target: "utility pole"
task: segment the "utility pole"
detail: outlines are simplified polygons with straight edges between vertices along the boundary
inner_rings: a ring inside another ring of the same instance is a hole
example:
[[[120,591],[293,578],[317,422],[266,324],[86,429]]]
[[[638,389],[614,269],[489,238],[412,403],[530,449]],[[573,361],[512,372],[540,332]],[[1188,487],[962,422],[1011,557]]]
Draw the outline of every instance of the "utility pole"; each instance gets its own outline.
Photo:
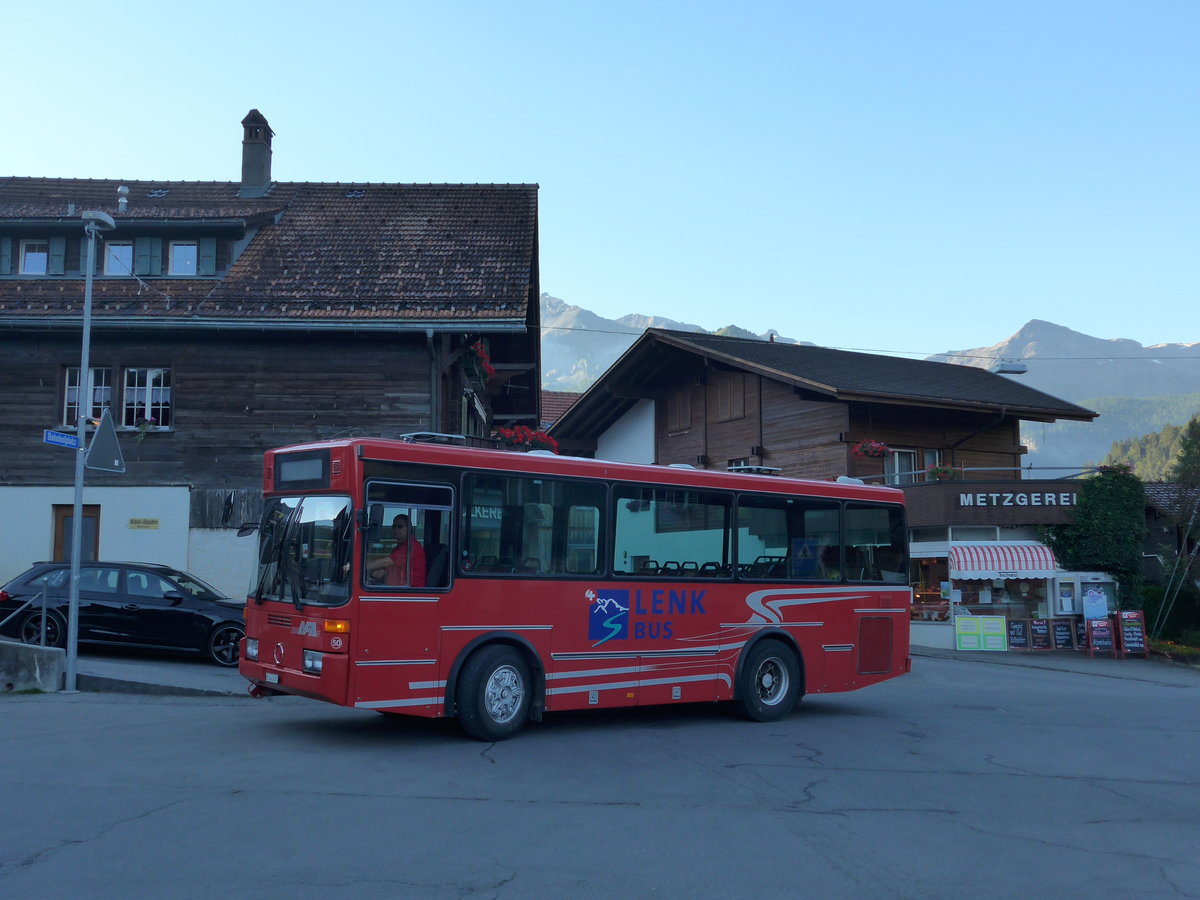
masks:
[[[96,258],[96,236],[99,231],[114,229],[114,219],[104,211],[90,210],[81,214],[88,240],[87,258],[83,263],[85,279],[83,312],[81,360],[77,401],[77,429],[78,445],[76,450],[70,560],[71,566],[65,676],[65,691],[76,692],[76,667],[78,643],[79,585],[83,523],[83,491],[85,460],[87,448],[86,427],[91,409],[90,346],[93,272]]]

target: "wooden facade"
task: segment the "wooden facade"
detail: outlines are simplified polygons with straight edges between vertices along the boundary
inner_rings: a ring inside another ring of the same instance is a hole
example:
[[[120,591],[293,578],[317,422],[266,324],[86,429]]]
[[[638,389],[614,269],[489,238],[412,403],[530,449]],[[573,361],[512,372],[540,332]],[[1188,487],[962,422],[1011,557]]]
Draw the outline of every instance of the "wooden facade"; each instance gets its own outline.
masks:
[[[107,370],[112,385],[107,401],[90,394],[85,406],[110,405],[126,465],[125,474],[88,470],[89,487],[187,487],[192,498],[187,516],[191,528],[231,528],[254,515],[266,448],[342,435],[396,436],[421,430],[487,436],[494,425],[539,425],[540,327],[536,185],[468,185],[281,183],[270,181],[271,129],[256,110],[244,120],[242,182],[131,181],[0,177],[0,457],[0,491],[44,487],[36,505],[48,508],[74,480],[74,453],[42,443],[44,430],[75,433],[77,424],[67,403],[68,379],[79,377],[84,296],[91,287],[90,368]],[[169,423],[149,423],[150,412],[130,408],[142,370],[169,377]],[[115,224],[99,235],[89,266],[82,210],[99,210]],[[16,564],[18,571],[49,552],[40,537]]]
[[[654,460],[661,464],[681,463],[719,470],[738,465],[767,467],[789,477],[829,480],[845,475],[882,482],[887,474],[886,458],[857,456],[854,447],[864,439],[879,442],[914,459],[914,465],[896,481],[925,482],[924,468],[934,464],[988,472],[988,480],[1019,478],[1024,447],[1020,443],[1021,420],[1092,419],[1094,413],[983,371],[965,367],[800,346],[652,329],[550,429],[566,452],[592,455],[598,438],[639,399],[654,400]]]

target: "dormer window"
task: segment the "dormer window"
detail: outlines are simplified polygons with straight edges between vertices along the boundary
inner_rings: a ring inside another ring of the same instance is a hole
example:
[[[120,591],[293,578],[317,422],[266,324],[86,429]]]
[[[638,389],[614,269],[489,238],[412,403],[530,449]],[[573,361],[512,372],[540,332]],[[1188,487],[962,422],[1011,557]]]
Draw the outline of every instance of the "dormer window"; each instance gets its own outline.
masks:
[[[197,275],[198,253],[198,244],[194,241],[170,241],[168,274],[172,276],[193,276]]]
[[[134,251],[132,242],[106,242],[104,258],[104,274],[114,276],[129,276],[133,274],[133,267]]]
[[[22,240],[20,247],[20,273],[28,275],[48,275],[49,253],[49,242],[45,240]]]

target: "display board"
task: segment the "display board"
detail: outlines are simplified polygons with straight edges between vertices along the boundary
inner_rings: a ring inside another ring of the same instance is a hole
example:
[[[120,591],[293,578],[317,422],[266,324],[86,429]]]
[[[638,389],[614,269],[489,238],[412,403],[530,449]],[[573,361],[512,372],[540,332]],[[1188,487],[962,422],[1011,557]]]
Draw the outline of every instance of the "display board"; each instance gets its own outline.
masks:
[[[1087,637],[1086,620],[1081,617],[1076,617],[1074,621],[1075,631],[1076,649],[1082,650],[1088,648]]]
[[[1053,647],[1057,650],[1070,649],[1075,649],[1075,639],[1073,622],[1071,618],[1057,617],[1051,620],[1051,630]]]
[[[1122,656],[1137,655],[1148,657],[1148,646],[1144,622],[1144,614],[1142,610],[1120,610],[1118,617],[1118,629],[1117,636],[1120,652]]]
[[[963,650],[1003,651],[1008,649],[1007,640],[1006,619],[1001,616],[973,616],[959,616],[955,621],[956,649]]]
[[[1029,619],[1030,639],[1030,650],[1053,650],[1053,644],[1049,619]]]
[[[1088,656],[1093,656],[1099,653],[1117,657],[1117,649],[1111,620],[1107,618],[1089,620],[1087,624],[1088,638]]]
[[[1029,619],[1008,619],[1007,624],[1007,637],[1009,649],[1018,650],[1026,650],[1030,649]]]

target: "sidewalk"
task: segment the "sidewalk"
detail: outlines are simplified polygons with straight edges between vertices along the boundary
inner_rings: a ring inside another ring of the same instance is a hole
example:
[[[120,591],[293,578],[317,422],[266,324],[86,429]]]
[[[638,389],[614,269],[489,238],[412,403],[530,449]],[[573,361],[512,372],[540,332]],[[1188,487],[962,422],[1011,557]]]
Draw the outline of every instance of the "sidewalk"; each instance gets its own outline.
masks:
[[[1148,659],[1140,657],[1117,659],[1107,656],[1089,657],[1086,652],[1074,650],[1032,651],[1019,650],[999,651],[961,651],[919,646],[913,646],[910,651],[916,669],[920,657],[950,659],[985,664],[1016,666],[1068,672],[1077,674],[1185,686],[1200,686],[1200,667],[1152,656]]]
[[[118,655],[114,652],[84,650],[78,657],[76,668],[76,689],[82,692],[159,694],[181,696],[236,696],[249,698],[249,682],[234,668],[224,668],[200,659],[178,658],[136,654]]]

